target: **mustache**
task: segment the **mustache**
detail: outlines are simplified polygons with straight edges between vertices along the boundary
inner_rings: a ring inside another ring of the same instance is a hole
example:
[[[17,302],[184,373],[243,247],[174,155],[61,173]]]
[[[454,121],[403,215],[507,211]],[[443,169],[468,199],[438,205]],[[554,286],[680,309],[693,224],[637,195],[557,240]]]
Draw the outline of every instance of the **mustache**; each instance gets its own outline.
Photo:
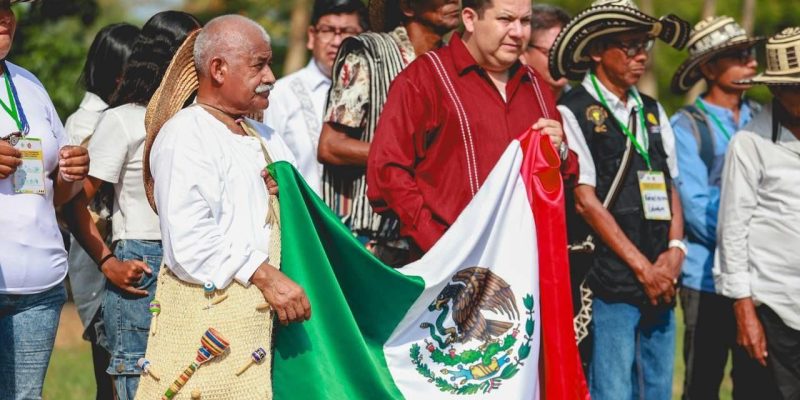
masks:
[[[270,91],[274,88],[274,84],[259,84],[255,89],[255,93],[258,94],[262,94],[266,92]]]

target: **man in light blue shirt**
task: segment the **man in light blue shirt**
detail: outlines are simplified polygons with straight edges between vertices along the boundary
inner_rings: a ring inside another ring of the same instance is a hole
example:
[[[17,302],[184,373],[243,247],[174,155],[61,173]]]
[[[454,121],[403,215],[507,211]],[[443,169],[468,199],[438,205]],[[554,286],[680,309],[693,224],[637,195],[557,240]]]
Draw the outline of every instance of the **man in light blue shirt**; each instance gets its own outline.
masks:
[[[679,67],[672,81],[673,91],[680,93],[689,90],[700,78],[706,81],[708,90],[691,104],[680,109],[670,120],[675,135],[680,176],[677,180],[682,203],[689,251],[683,265],[681,277],[683,288],[680,295],[686,326],[683,349],[686,368],[683,399],[718,399],[720,385],[730,350],[733,355],[734,398],[773,398],[763,390],[762,379],[768,376],[767,371],[748,357],[741,347],[736,344],[736,326],[731,299],[717,294],[712,271],[716,246],[717,215],[720,203],[720,184],[726,150],[732,135],[746,125],[760,109],[759,105],[743,98],[743,93],[751,86],[734,83],[755,75],[757,64],[753,48],[764,39],[746,37],[746,33],[731,17],[709,17],[695,25],[689,40],[689,58]]]

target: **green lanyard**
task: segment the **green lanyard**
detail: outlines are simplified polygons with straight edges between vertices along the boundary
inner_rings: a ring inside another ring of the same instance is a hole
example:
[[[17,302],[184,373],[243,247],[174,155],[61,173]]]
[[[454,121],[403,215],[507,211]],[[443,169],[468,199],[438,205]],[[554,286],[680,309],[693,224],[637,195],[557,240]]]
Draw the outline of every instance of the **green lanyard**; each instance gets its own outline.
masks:
[[[645,161],[648,170],[652,170],[650,158],[648,151],[649,145],[649,140],[646,128],[643,107],[640,99],[635,91],[631,90],[630,92],[631,96],[637,103],[638,113],[644,140],[644,145],[643,147],[627,126],[627,125],[614,116],[616,122],[633,144],[635,148]],[[594,74],[590,72],[590,77],[597,95],[605,108],[611,111],[603,94],[597,82],[597,80]]]
[[[9,80],[8,74],[6,71],[3,76],[5,83],[10,104],[11,105],[7,105],[4,101],[0,100],[0,104],[5,112],[15,121],[20,132],[24,131],[23,130],[23,125],[19,115],[16,103],[11,87]]]
[[[696,106],[707,115],[711,117],[715,124],[718,128],[724,135],[730,142],[731,136],[725,128],[722,123],[717,117],[717,116],[710,112],[708,110],[700,99],[701,98],[697,98],[695,102]]]

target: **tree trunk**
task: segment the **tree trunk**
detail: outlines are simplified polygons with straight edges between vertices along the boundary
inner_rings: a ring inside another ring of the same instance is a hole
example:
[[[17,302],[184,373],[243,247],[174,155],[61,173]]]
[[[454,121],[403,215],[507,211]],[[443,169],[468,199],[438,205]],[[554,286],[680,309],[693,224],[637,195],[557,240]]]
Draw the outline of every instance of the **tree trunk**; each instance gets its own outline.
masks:
[[[700,83],[696,84],[692,89],[687,92],[685,99],[685,103],[688,104],[692,102],[707,89],[704,80],[701,80]],[[704,0],[701,18],[702,19],[716,15],[716,8],[717,0]],[[749,0],[745,0],[745,4],[746,2]]]
[[[658,98],[658,83],[654,69],[654,64],[655,52],[651,52],[650,56],[648,60],[645,73],[640,80],[639,84],[637,86],[640,91],[654,98]],[[641,0],[640,3],[642,12],[649,15],[654,15],[654,6],[652,0]]]
[[[309,0],[293,0],[294,4],[291,14],[289,36],[287,51],[283,72],[284,76],[300,69],[304,66],[307,60],[306,39],[306,33],[310,18],[310,4]]]
[[[742,17],[742,26],[748,34],[752,34],[754,26],[756,8],[755,10],[755,0],[743,0]]]

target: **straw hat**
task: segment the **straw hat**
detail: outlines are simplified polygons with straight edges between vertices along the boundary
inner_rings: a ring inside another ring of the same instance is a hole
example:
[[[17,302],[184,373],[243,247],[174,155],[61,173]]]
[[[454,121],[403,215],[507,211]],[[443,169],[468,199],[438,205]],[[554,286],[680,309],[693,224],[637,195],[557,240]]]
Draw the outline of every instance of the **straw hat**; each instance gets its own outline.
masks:
[[[724,16],[707,17],[695,25],[692,31],[687,45],[689,56],[679,67],[673,77],[670,88],[677,93],[683,93],[687,91],[698,81],[702,78],[699,66],[719,55],[731,50],[751,48],[764,41],[764,37],[749,37],[744,29],[730,17]]]
[[[800,27],[794,27],[785,29],[777,35],[769,38],[766,44],[766,58],[767,66],[764,72],[750,79],[740,81],[737,83],[748,84],[756,84],[773,86],[782,85],[800,85]]]
[[[690,27],[687,22],[671,14],[660,19],[656,19],[641,12],[631,0],[598,0],[593,2],[589,8],[576,15],[562,30],[551,49],[549,57],[549,68],[553,79],[559,79],[564,76],[571,80],[579,80],[592,64],[589,54],[590,43],[596,39],[606,36],[627,32],[638,31],[647,32],[675,48],[680,49],[684,47],[689,36]]]
[[[368,9],[369,21],[371,30],[375,32],[388,32],[400,25],[401,19],[401,14],[398,0],[369,0]]]

